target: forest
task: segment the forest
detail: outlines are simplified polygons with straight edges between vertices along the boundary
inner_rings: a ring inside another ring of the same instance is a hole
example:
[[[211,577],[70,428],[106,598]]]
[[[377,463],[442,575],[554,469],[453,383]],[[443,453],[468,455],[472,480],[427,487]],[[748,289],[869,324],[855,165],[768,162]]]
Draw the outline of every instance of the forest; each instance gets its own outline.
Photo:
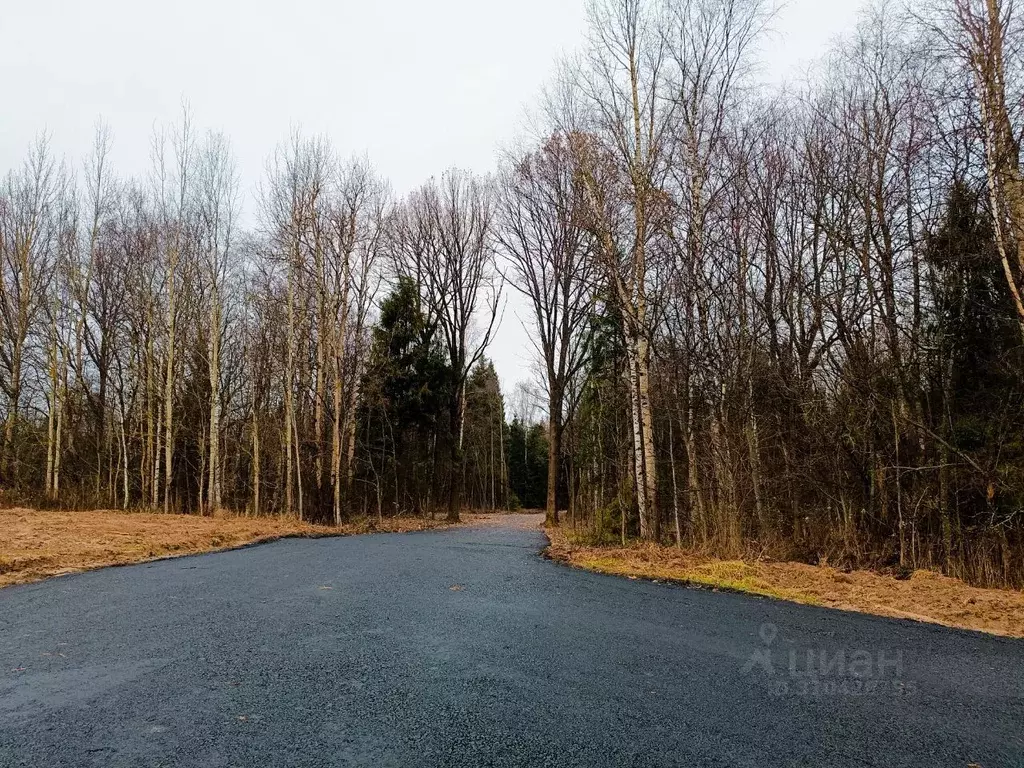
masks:
[[[878,568],[934,568],[980,586],[1024,586],[1024,184],[1019,153],[1024,117],[1024,17],[1009,0],[937,0],[924,10],[883,3],[866,6],[858,27],[795,85],[767,86],[759,79],[761,54],[771,44],[774,7],[765,0],[593,0],[585,45],[562,63],[535,107],[533,125],[488,174],[448,168],[406,195],[396,195],[367,158],[342,153],[324,137],[295,132],[269,153],[264,179],[244,191],[228,136],[200,128],[190,111],[153,133],[151,171],[127,178],[110,165],[114,136],[101,123],[87,158],[57,158],[44,134],[0,183],[0,503],[51,507],[295,516],[336,525],[353,516],[458,516],[462,509],[539,508],[597,543],[652,540],[730,557],[753,556]],[[505,393],[488,353],[512,293],[526,302],[536,382]]]

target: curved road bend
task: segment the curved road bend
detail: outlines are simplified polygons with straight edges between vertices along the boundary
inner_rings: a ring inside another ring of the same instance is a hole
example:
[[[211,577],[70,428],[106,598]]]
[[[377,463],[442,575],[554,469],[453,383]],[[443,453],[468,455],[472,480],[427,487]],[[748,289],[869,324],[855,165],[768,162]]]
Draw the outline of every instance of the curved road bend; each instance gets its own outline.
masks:
[[[603,576],[564,568],[536,556],[546,541],[539,531],[489,526],[426,533],[280,542],[244,550],[92,572],[0,591],[0,767],[281,766],[681,766],[954,768],[1024,767],[1024,642],[906,622]]]

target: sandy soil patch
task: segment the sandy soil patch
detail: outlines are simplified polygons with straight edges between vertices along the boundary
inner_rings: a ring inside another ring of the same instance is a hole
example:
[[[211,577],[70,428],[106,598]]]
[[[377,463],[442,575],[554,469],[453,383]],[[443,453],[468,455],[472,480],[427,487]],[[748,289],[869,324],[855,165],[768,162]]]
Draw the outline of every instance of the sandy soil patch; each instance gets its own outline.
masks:
[[[624,548],[589,547],[575,542],[561,529],[548,529],[551,543],[546,553],[554,559],[582,568],[626,577],[679,582],[702,587],[737,591],[844,610],[914,620],[1024,639],[1024,591],[978,588],[930,571],[917,571],[905,580],[869,571],[844,572],[836,569],[795,563],[725,561],[671,547],[638,544]]]
[[[230,516],[206,517],[173,514],[129,513],[114,511],[80,511],[74,512],[42,511],[16,508],[0,510],[0,587],[39,580],[48,577],[114,565],[149,561],[166,557],[220,550],[292,536],[327,536],[348,535],[378,531],[401,532],[441,527],[444,523],[410,518],[385,518],[381,524],[374,519],[353,522],[340,528],[311,525],[291,518],[274,517],[252,518]]]

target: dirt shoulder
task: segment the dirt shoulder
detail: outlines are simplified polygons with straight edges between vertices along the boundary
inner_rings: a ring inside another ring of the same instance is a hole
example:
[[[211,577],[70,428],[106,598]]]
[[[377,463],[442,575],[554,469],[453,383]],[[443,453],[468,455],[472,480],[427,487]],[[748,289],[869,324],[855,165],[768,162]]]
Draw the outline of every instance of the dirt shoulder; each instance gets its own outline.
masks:
[[[907,580],[867,571],[843,572],[832,568],[793,563],[725,561],[671,547],[638,544],[624,548],[586,546],[576,542],[562,529],[547,529],[551,544],[545,553],[552,559],[592,571],[635,578],[683,583],[693,586],[741,592],[849,611],[913,620],[1013,637],[1024,638],[1024,593],[1019,591],[977,588],[930,571],[917,571]]]
[[[444,523],[410,518],[357,521],[338,528],[313,525],[290,518],[253,518],[229,516],[205,517],[191,515],[86,511],[64,512],[16,508],[0,510],[0,587],[35,581],[54,576],[116,565],[143,562],[169,557],[223,550],[290,537],[344,536],[379,531],[400,532],[442,527]]]
[[[524,511],[526,512],[508,512],[464,513],[462,517],[462,523],[470,526],[497,527],[527,530],[536,530],[542,527],[545,519],[543,512]]]

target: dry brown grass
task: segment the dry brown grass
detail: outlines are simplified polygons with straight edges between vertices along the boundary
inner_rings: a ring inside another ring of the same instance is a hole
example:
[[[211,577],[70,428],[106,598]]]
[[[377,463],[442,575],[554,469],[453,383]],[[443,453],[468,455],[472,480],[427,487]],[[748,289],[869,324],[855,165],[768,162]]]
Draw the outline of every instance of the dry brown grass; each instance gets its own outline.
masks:
[[[113,511],[82,511],[74,512],[44,511],[16,508],[0,510],[0,587],[34,581],[53,576],[109,566],[148,561],[167,557],[221,550],[293,536],[337,536],[381,531],[404,532],[439,526],[443,523],[410,518],[357,521],[339,528],[311,525],[292,518],[276,517],[252,518],[233,516],[204,517],[174,514],[128,513]]]
[[[639,544],[627,547],[591,547],[575,541],[561,529],[548,529],[550,557],[577,567],[622,576],[684,583],[701,587],[743,592],[796,602],[877,615],[909,619],[1024,639],[1024,593],[1012,590],[978,588],[930,571],[917,571],[907,580],[868,571],[843,572],[832,568],[795,563],[723,561],[704,555],[670,547]]]

